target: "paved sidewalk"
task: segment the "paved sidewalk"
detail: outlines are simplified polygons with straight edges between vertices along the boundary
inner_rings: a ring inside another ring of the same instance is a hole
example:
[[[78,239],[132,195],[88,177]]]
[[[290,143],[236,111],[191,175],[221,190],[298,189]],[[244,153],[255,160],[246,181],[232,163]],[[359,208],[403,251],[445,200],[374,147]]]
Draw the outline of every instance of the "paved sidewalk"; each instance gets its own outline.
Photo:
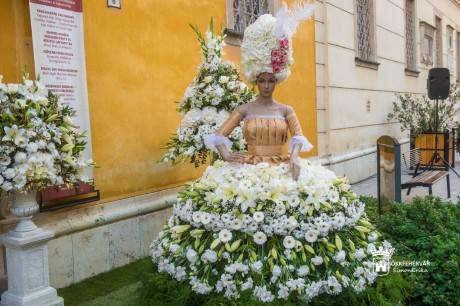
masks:
[[[455,203],[460,195],[460,178],[450,169],[450,178],[451,198],[447,198],[447,186],[446,179],[442,178],[440,181],[433,185],[433,195],[449,200]],[[377,197],[377,176],[375,175],[361,182],[352,185],[352,190],[357,194],[361,196],[368,196]],[[415,197],[422,197],[428,195],[428,187],[417,187],[411,189],[410,195],[406,195],[408,189],[402,190],[401,194],[403,202],[406,202]],[[456,153],[455,158],[455,165],[454,170],[460,174],[460,154]],[[410,175],[403,175],[401,181],[404,182],[410,179]]]

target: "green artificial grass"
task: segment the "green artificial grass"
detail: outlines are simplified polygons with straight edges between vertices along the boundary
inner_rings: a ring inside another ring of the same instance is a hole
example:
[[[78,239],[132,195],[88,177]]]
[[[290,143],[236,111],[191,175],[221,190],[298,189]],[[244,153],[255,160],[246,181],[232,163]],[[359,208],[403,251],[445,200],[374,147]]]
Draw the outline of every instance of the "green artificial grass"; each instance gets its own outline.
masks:
[[[139,305],[138,300],[139,295],[138,290],[142,276],[146,270],[151,270],[152,265],[151,258],[147,257],[122,267],[117,268],[108,272],[92,277],[81,282],[62,289],[58,289],[58,295],[62,297],[66,306],[77,305],[85,306],[104,305],[109,305],[113,306],[118,305],[128,306],[133,305]]]

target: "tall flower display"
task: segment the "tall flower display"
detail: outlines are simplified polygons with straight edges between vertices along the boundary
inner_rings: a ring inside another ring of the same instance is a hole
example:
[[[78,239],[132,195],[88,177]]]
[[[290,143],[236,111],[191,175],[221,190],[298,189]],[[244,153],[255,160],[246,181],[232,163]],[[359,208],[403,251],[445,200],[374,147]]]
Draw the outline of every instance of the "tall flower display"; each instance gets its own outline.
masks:
[[[214,133],[228,117],[233,110],[240,105],[253,100],[253,94],[240,79],[238,70],[232,62],[222,61],[225,34],[222,29],[219,35],[214,34],[212,19],[210,25],[204,37],[196,27],[192,26],[197,36],[202,55],[202,61],[197,68],[198,72],[193,81],[187,88],[184,95],[177,108],[182,118],[177,132],[172,134],[171,141],[164,147],[170,151],[161,158],[159,162],[170,162],[174,165],[190,160],[196,167],[207,162],[207,156],[212,153],[204,146],[204,137]],[[238,126],[229,137],[232,142],[232,149],[237,150],[242,150],[246,147],[242,132],[242,126]]]
[[[38,191],[50,186],[69,184],[80,181],[87,183],[88,179],[83,174],[83,169],[96,166],[92,160],[85,160],[82,154],[85,148],[85,133],[78,130],[72,118],[75,114],[75,110],[64,104],[62,99],[48,90],[40,81],[40,76],[35,81],[28,79],[28,74],[24,72],[24,84],[4,84],[0,74],[0,190],[7,192],[25,192]]]

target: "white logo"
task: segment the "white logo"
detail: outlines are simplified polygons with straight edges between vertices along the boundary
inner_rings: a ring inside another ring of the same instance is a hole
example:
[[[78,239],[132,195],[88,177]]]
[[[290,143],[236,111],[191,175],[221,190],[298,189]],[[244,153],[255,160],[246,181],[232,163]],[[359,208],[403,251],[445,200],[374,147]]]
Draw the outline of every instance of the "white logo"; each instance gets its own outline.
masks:
[[[376,274],[381,275],[386,275],[389,273],[391,264],[390,263],[391,257],[394,252],[394,248],[385,248],[381,246],[378,250],[372,252],[373,260],[373,269]]]

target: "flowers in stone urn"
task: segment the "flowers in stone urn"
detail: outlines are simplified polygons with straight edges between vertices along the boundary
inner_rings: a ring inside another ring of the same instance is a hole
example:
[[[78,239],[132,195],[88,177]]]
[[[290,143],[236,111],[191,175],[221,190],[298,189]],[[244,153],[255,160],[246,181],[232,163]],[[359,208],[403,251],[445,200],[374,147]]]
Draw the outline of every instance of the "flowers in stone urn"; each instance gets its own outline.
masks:
[[[19,194],[31,194],[50,186],[57,186],[63,184],[72,184],[76,182],[89,182],[83,173],[84,168],[96,166],[92,160],[85,160],[83,153],[86,144],[85,139],[85,132],[79,131],[72,118],[76,112],[73,108],[65,104],[61,97],[48,90],[40,81],[40,76],[34,81],[29,79],[28,75],[25,71],[23,84],[3,84],[3,78],[0,74],[0,189],[5,192]],[[39,207],[31,209],[36,211]],[[20,213],[12,210],[14,214]]]
[[[40,81],[39,76],[35,81],[28,79],[28,75],[24,74],[24,84],[4,84],[0,75],[0,114],[1,118],[0,139],[0,187],[4,192],[40,190],[46,187],[89,180],[82,173],[82,169],[94,166],[93,160],[85,160],[82,154],[85,148],[85,133],[78,130],[72,119],[75,114],[75,110],[64,104],[62,99],[48,90]]]

